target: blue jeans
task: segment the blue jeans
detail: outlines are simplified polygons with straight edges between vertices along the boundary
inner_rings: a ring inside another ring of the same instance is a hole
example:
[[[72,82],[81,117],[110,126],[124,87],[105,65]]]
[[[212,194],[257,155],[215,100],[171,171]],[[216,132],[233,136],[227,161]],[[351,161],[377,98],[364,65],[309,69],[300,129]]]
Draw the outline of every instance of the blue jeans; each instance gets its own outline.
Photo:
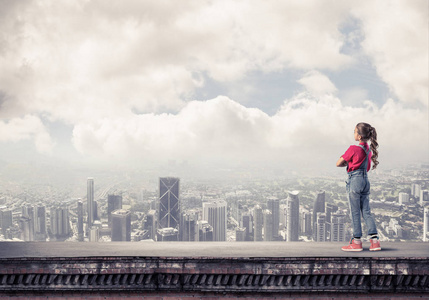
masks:
[[[377,234],[377,231],[374,219],[371,213],[369,204],[370,184],[367,174],[366,170],[359,169],[348,173],[348,179],[346,182],[346,188],[348,196],[351,216],[353,227],[353,237],[362,237],[361,214],[366,224],[368,231],[368,235]]]

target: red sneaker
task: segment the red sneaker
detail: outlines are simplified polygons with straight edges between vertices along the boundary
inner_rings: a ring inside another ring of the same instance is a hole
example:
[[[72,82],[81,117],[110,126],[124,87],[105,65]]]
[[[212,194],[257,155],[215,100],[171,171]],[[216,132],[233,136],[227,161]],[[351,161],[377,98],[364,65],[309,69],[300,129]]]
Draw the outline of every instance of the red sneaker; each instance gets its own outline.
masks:
[[[346,251],[355,251],[353,252],[363,251],[362,242],[361,240],[356,240],[353,238],[352,238],[349,245],[345,246],[342,247],[341,250]]]
[[[375,239],[370,239],[370,243],[371,243],[369,250],[372,251],[377,251],[381,250],[381,248],[380,243],[378,238],[373,238]]]

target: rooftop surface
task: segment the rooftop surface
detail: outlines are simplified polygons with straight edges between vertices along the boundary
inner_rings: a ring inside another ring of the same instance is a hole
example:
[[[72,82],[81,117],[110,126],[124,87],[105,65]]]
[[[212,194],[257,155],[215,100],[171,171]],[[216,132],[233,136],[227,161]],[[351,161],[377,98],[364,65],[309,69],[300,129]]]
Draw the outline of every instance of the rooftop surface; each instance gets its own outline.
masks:
[[[344,252],[340,250],[346,243],[327,242],[323,243],[285,242],[123,242],[95,243],[85,242],[81,243],[73,242],[0,242],[0,258],[45,257],[98,257],[102,256],[111,257],[131,256],[138,257],[209,257],[213,258],[222,257],[238,258],[257,257],[385,257],[424,258],[429,257],[429,243],[417,243],[403,242],[399,243],[389,242],[381,243],[382,251],[369,251],[369,243],[364,243],[364,252]]]

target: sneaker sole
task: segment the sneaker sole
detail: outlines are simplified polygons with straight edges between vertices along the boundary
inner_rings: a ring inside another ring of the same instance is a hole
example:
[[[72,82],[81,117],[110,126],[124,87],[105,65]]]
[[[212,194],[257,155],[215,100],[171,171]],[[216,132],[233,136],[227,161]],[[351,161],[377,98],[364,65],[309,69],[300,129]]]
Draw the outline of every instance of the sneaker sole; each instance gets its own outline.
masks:
[[[342,251],[349,252],[359,252],[364,250],[362,249],[341,249]]]
[[[368,250],[372,251],[379,251],[382,249],[380,248],[375,248],[371,249]]]

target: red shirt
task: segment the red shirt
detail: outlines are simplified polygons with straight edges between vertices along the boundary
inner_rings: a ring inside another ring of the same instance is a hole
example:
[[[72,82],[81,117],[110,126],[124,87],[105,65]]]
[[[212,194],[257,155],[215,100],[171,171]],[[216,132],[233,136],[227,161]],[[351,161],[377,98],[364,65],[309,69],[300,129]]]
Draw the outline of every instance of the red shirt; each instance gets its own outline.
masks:
[[[359,169],[359,168],[365,159],[366,154],[364,150],[359,146],[355,145],[351,145],[347,150],[342,156],[343,159],[348,162],[348,165],[347,172],[350,172]],[[367,171],[369,171],[371,167],[371,157],[372,155],[371,150],[368,155],[368,160]],[[368,150],[370,146],[366,143],[361,142],[360,145],[362,145]]]

